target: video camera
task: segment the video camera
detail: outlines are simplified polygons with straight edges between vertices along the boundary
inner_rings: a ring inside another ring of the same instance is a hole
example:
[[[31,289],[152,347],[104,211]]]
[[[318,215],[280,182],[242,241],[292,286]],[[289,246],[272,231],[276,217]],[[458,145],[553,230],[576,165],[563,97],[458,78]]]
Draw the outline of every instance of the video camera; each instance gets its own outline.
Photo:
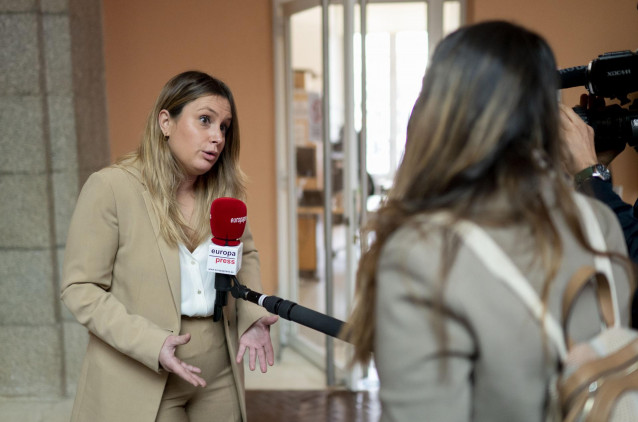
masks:
[[[638,151],[638,98],[634,99],[633,103],[626,107],[622,107],[631,101],[627,98],[629,94],[638,91],[638,52],[622,51],[604,53],[592,61],[586,66],[580,66],[559,70],[560,84],[561,89],[580,86],[584,86],[590,95],[612,99],[618,99],[621,105],[614,104],[598,109],[586,109],[579,106],[572,109],[588,124],[593,127],[595,134],[595,147],[598,152],[611,150],[622,151],[627,143]]]

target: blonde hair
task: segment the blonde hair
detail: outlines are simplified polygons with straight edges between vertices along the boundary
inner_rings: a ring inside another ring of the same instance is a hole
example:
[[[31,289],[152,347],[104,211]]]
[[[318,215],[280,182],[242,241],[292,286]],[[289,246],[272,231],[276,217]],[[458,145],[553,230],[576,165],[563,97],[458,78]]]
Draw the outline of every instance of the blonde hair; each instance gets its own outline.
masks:
[[[417,214],[444,210],[457,219],[468,219],[492,226],[520,223],[532,228],[533,239],[546,276],[542,296],[546,304],[550,284],[558,270],[563,254],[561,239],[550,215],[544,192],[549,187],[569,228],[580,242],[590,250],[580,227],[570,192],[572,188],[561,172],[562,158],[557,97],[558,83],[555,60],[548,44],[538,35],[518,26],[504,22],[486,22],[459,29],[444,39],[436,48],[408,124],[405,153],[388,197],[366,228],[377,237],[359,263],[355,306],[344,334],[355,346],[354,362],[368,363],[374,344],[377,263],[385,243],[398,228],[408,223]],[[441,252],[443,269],[440,276],[442,285],[455,258],[459,243],[450,230],[444,230],[444,248]],[[482,213],[481,209],[498,197],[504,197],[508,207],[500,215]],[[442,286],[434,305],[443,311]],[[441,327],[434,327],[442,342],[446,339]]]
[[[163,88],[148,116],[141,144],[137,150],[119,160],[116,165],[122,166],[139,165],[142,178],[150,194],[153,206],[159,217],[160,231],[163,238],[171,245],[183,243],[192,249],[202,242],[210,235],[209,212],[212,201],[220,196],[226,196],[245,199],[245,177],[239,166],[240,141],[238,117],[233,95],[228,87],[221,81],[205,73],[197,71],[188,71],[179,74],[170,79]],[[173,155],[159,126],[158,117],[161,110],[167,110],[173,119],[179,117],[185,105],[201,97],[211,95],[219,96],[227,99],[230,105],[232,120],[227,132],[223,150],[217,161],[211,170],[197,178],[194,186],[196,198],[196,205],[191,228],[184,219],[179,208],[176,197],[177,189],[186,176],[185,171]]]

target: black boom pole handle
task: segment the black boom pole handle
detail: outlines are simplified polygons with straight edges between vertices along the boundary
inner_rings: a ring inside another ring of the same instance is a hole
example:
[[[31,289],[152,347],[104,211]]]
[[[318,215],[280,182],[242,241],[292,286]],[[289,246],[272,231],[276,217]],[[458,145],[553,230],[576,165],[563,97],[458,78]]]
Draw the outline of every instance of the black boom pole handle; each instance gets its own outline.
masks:
[[[294,302],[280,298],[276,296],[266,296],[263,300],[263,307],[272,313],[280,316],[285,319],[295,322],[323,333],[337,338],[344,324],[344,322],[327,315],[318,312],[300,305]]]
[[[294,302],[275,296],[270,296],[255,292],[242,285],[235,279],[235,283],[231,291],[234,297],[243,299],[263,307],[271,313],[278,315],[283,318],[300,324],[333,337],[346,341],[347,339],[340,335],[342,329],[346,324],[342,321],[327,315],[318,312],[300,305]]]

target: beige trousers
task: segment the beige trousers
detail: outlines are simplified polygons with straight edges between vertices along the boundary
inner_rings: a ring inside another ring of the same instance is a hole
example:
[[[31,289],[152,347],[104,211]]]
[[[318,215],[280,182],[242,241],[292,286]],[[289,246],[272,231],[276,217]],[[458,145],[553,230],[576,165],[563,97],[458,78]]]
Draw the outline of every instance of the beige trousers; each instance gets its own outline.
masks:
[[[241,421],[241,413],[237,390],[233,376],[226,343],[222,322],[213,322],[212,318],[196,318],[182,317],[181,334],[191,333],[191,342],[177,348],[176,354],[178,358],[187,363],[198,367],[203,371],[200,375],[207,383],[206,387],[195,387],[173,374],[169,374],[156,420],[156,422],[190,422]]]

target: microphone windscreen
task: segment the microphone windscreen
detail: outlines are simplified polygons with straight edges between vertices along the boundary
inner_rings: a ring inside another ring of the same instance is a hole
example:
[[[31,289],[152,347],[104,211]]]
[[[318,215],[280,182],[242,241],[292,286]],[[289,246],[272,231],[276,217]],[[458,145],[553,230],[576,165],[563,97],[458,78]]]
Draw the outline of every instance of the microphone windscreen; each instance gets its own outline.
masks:
[[[210,223],[213,243],[220,245],[237,246],[245,228],[247,217],[247,208],[245,203],[239,199],[227,197],[222,197],[214,200],[211,205],[210,214]]]

